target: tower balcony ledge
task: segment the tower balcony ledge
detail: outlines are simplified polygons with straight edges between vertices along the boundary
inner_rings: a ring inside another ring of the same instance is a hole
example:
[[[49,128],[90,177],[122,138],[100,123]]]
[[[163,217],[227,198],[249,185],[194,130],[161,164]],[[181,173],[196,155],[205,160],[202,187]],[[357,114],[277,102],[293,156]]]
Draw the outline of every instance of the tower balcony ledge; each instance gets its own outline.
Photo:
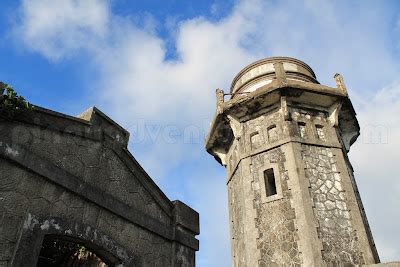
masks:
[[[345,148],[348,151],[359,135],[360,128],[357,120],[355,111],[349,98],[346,90],[341,87],[331,87],[311,82],[292,80],[287,80],[283,83],[280,79],[275,79],[270,83],[265,85],[251,92],[237,94],[229,100],[217,104],[217,111],[211,123],[210,131],[206,139],[206,148],[209,153],[215,156],[218,161],[222,161],[221,155],[226,154],[234,137],[231,126],[230,118],[234,118],[240,122],[244,122],[254,116],[273,108],[279,108],[281,105],[281,97],[285,96],[288,105],[294,104],[312,108],[331,113],[336,109],[336,119],[335,126],[340,128],[342,134],[345,141]]]

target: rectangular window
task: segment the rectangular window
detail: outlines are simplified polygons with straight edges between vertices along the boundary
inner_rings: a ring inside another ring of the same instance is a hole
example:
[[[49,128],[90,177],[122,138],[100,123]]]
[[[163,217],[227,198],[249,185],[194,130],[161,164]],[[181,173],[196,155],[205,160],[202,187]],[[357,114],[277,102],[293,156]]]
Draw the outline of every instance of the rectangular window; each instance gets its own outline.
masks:
[[[303,122],[299,122],[298,125],[300,137],[305,138],[306,136],[306,124]]]
[[[277,191],[275,177],[273,169],[272,168],[264,171],[264,175],[266,194],[267,197],[272,196],[277,194]]]
[[[252,133],[250,137],[251,143],[252,150],[253,149],[255,149],[260,147],[262,143],[261,137],[259,133],[257,132],[253,133]]]
[[[324,130],[322,125],[316,125],[316,131],[318,139],[323,140],[321,141],[326,141]]]
[[[273,142],[277,140],[278,140],[278,135],[276,125],[273,125],[268,128],[268,136],[269,142]]]

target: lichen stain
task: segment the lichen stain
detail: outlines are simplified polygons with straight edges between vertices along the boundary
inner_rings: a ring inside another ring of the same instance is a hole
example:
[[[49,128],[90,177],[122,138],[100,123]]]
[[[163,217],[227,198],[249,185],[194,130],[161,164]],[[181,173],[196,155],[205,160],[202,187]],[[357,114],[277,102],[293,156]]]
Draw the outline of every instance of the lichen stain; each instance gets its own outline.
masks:
[[[6,154],[8,154],[15,157],[19,155],[19,152],[16,150],[15,150],[9,146],[7,144],[6,146]]]

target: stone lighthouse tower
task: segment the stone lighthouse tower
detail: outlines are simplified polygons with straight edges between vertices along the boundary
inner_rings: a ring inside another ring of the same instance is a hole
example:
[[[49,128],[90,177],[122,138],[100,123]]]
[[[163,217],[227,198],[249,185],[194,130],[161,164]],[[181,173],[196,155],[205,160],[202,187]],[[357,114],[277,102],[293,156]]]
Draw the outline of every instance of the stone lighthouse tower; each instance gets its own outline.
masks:
[[[225,101],[223,90],[217,90],[217,111],[212,123],[206,142],[206,149],[227,169],[232,255],[232,266],[348,266],[378,263],[379,259],[372,237],[353,175],[353,170],[347,155],[351,145],[355,142],[359,134],[359,127],[354,110],[341,75],[335,74],[337,87],[330,87],[319,84],[313,71],[308,65],[294,58],[282,57],[272,57],[255,62],[242,69],[232,82],[229,100]]]

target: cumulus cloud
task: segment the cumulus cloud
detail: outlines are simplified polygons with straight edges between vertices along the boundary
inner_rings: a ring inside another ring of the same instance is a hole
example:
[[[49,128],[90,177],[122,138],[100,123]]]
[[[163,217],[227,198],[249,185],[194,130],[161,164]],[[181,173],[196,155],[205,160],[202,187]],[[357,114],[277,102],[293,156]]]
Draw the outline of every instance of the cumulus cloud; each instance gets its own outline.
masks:
[[[358,117],[362,128],[360,137],[352,149],[350,156],[355,171],[355,175],[367,213],[380,255],[383,260],[399,260],[400,251],[398,240],[398,222],[400,219],[400,214],[396,211],[397,207],[400,203],[398,196],[400,193],[400,183],[397,178],[397,165],[399,164],[400,138],[400,99],[400,82],[394,82],[394,83],[378,91],[373,98],[358,104],[359,115]]]
[[[35,1],[23,0],[19,9],[20,18],[14,30],[14,35],[24,43],[26,47],[34,51],[41,53],[51,60],[58,60],[64,57],[69,57],[77,50],[84,48],[96,41],[106,36],[109,16],[109,8],[106,1],[102,0],[89,0],[85,1],[71,0],[60,0],[56,1],[48,0]]]
[[[399,181],[395,178],[400,124],[395,114],[399,114],[399,84],[393,82],[400,69],[387,35],[396,27],[390,17],[392,13],[389,7],[375,1],[366,1],[350,4],[346,1],[280,1],[246,0],[238,1],[228,15],[216,21],[203,17],[197,17],[185,20],[170,18],[166,23],[174,26],[169,38],[173,38],[176,58],[168,57],[166,41],[157,34],[155,19],[148,14],[143,24],[133,17],[123,17],[113,12],[112,7],[102,0],[79,1],[73,0],[52,1],[48,0],[29,1],[23,0],[21,4],[18,22],[13,30],[16,37],[26,48],[39,53],[52,61],[61,61],[82,52],[89,55],[90,60],[79,66],[94,69],[97,74],[92,81],[94,91],[99,95],[98,102],[109,113],[134,133],[131,147],[144,166],[158,181],[170,196],[182,198],[190,203],[201,213],[203,226],[201,240],[200,263],[207,266],[229,266],[227,210],[223,168],[215,169],[213,159],[204,153],[202,137],[190,142],[185,142],[185,130],[193,128],[198,130],[199,136],[204,137],[206,126],[214,111],[214,89],[220,87],[227,89],[232,78],[244,65],[258,58],[275,55],[293,56],[308,62],[316,72],[321,83],[333,84],[332,74],[338,71],[344,75],[357,109],[362,129],[369,129],[373,126],[384,126],[387,130],[388,143],[369,144],[361,141],[368,132],[364,132],[360,139],[352,149],[351,156],[361,192],[377,244],[383,260],[396,260],[395,255],[400,255],[399,246],[400,235],[395,225],[398,218],[394,211],[400,203],[395,197],[400,187]]]

